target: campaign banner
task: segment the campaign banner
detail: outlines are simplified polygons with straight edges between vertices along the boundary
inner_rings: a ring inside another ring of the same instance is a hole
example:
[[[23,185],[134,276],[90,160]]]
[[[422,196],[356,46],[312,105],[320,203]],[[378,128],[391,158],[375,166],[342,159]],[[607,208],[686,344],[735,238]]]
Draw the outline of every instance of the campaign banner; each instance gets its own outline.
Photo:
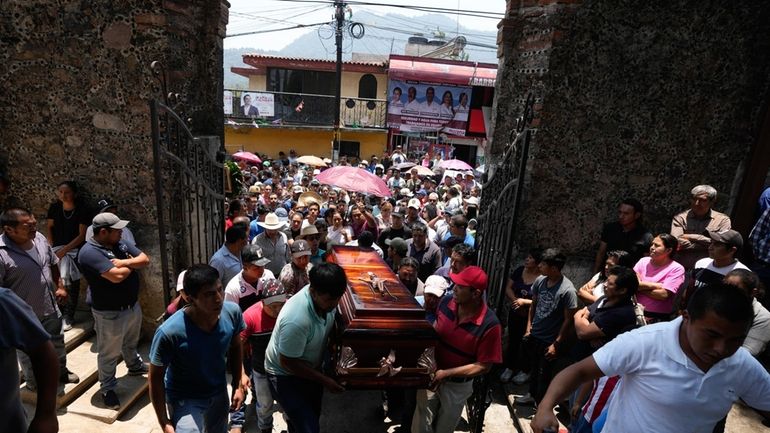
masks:
[[[239,117],[272,117],[275,115],[274,100],[274,94],[270,93],[252,92],[244,92],[240,95],[240,99],[234,114]],[[231,93],[229,91],[225,91],[225,98],[227,98],[227,93]],[[232,102],[232,97],[230,107],[233,107]]]
[[[462,86],[447,84],[433,84],[407,80],[389,80],[388,93],[388,127],[405,132],[418,132],[439,131],[450,135],[464,136],[467,128],[470,105],[471,88],[467,86]]]
[[[224,91],[223,103],[224,113],[226,115],[232,115],[233,113],[233,95],[231,91]]]

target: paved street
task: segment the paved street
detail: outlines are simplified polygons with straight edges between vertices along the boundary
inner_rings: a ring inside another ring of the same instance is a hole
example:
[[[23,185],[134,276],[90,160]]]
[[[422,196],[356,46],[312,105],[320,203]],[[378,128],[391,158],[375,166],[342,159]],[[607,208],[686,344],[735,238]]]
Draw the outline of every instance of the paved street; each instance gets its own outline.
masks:
[[[325,394],[323,414],[321,420],[322,432],[337,433],[380,433],[393,432],[397,425],[387,419],[383,421],[379,413],[380,391],[350,391],[339,395]],[[60,432],[65,433],[146,433],[161,433],[147,394],[141,399],[120,419],[111,425],[79,415],[63,413],[59,416]],[[487,411],[484,433],[509,433],[515,431],[506,405],[494,402]],[[251,432],[257,431],[253,411],[250,409],[246,431]],[[287,428],[280,415],[275,415],[275,431],[279,432]],[[467,424],[463,419],[458,427],[458,432],[468,432]]]
[[[387,420],[383,421],[379,413],[379,391],[351,391],[338,395],[325,394],[323,414],[321,419],[323,432],[334,433],[392,433],[397,425]],[[148,397],[146,394],[120,419],[111,425],[80,415],[63,412],[59,415],[60,433],[161,433]],[[726,433],[753,433],[770,432],[770,428],[763,425],[759,416],[753,410],[741,405],[735,405],[728,418]],[[494,395],[495,399],[486,412],[484,433],[511,433],[516,431],[507,407],[503,402],[500,395]],[[532,415],[532,409],[524,406],[520,406],[516,408],[523,428],[523,433],[530,433],[528,418]],[[256,432],[253,412],[250,408],[246,432]],[[287,427],[279,415],[275,415],[275,431],[280,432]],[[468,432],[468,427],[464,417],[458,426],[457,432]],[[525,392],[523,386],[512,390],[514,394]],[[26,405],[27,410],[32,411],[33,407]]]

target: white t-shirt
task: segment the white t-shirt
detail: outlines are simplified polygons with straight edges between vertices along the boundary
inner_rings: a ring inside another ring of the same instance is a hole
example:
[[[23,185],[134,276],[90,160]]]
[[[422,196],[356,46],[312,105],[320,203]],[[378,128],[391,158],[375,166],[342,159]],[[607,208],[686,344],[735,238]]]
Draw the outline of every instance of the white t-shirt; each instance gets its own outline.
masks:
[[[225,291],[225,301],[229,301],[238,304],[240,299],[249,295],[254,294],[258,296],[264,291],[263,288],[265,281],[275,279],[274,274],[268,269],[264,269],[264,273],[257,282],[257,287],[253,286],[242,278],[242,271],[235,276],[226,284]]]
[[[736,400],[743,399],[749,406],[766,411],[770,409],[770,375],[744,348],[740,348],[734,355],[717,363],[705,375],[683,351],[679,343],[679,330],[683,319],[679,317],[673,321],[649,325],[620,335],[592,355],[598,367],[606,376],[621,375],[621,379],[609,404],[607,420],[603,431],[615,433],[683,433],[710,433],[718,421],[725,417]]]
[[[599,298],[603,296],[604,296],[604,281],[597,283],[598,280],[601,275],[601,273],[596,273],[592,278],[590,281],[594,283],[594,286],[592,290],[592,295],[598,299]]]
[[[327,235],[327,246],[338,245],[344,245],[348,239],[352,238],[352,230],[347,226],[343,226],[339,231],[332,226],[328,228]],[[347,238],[343,237],[343,232],[347,234]]]

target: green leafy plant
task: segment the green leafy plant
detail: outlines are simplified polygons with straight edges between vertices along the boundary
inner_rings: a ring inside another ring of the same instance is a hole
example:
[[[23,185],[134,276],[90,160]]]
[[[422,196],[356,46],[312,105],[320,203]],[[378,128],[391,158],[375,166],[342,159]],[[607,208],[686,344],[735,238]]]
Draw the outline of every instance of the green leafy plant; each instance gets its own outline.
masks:
[[[227,168],[229,173],[231,189],[226,194],[227,198],[232,198],[240,196],[243,185],[243,175],[239,167],[234,161],[230,160],[225,162],[224,164]]]

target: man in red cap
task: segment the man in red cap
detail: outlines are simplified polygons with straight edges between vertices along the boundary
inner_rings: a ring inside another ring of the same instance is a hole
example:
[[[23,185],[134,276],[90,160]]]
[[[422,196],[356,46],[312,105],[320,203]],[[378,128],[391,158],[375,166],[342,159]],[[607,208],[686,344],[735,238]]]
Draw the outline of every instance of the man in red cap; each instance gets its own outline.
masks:
[[[469,266],[457,273],[450,273],[450,277],[455,284],[453,296],[445,296],[437,308],[435,327],[441,343],[436,347],[437,370],[428,390],[419,390],[417,396],[417,405],[412,422],[411,433],[450,433],[454,431],[466,401],[473,391],[472,384],[473,378],[489,371],[493,363],[502,363],[501,326],[493,310],[489,309],[483,297],[483,293],[487,286],[487,275],[479,266]]]

